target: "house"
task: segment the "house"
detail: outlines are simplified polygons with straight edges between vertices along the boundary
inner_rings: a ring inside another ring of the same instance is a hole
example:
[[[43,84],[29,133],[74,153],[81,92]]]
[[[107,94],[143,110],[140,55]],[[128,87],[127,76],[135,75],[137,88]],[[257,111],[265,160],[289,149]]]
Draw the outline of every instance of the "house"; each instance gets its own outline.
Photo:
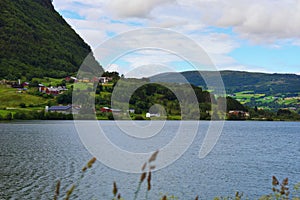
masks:
[[[24,82],[23,81],[22,86],[25,87],[29,86],[29,82]]]
[[[130,109],[126,111],[129,113],[130,113],[134,114],[135,112],[135,110],[134,109]]]
[[[65,106],[51,106],[50,109],[47,105],[45,108],[45,111],[48,112],[56,112],[66,114],[79,114],[80,108],[81,110],[81,106],[72,105],[69,105]]]
[[[121,113],[123,111],[121,109],[117,109],[111,108],[111,110],[110,108],[111,112],[116,113]]]
[[[104,113],[111,112],[112,112],[110,108],[108,107],[104,107],[100,108],[100,111]]]
[[[94,83],[98,83],[99,82],[99,78],[95,77],[92,79],[93,84]]]
[[[46,88],[43,84],[38,84],[39,89],[37,90],[40,92],[44,92]]]
[[[61,91],[57,88],[49,87],[47,87],[45,91],[45,93],[51,95],[51,94],[55,96],[59,94],[60,92]]]
[[[71,77],[70,76],[66,76],[68,77],[65,77],[65,81],[67,82],[71,81]]]
[[[70,79],[74,80],[74,82],[78,82],[78,79],[75,77],[71,76]]]
[[[158,113],[152,114],[154,113],[146,113],[146,118],[156,117],[160,117],[160,114]]]
[[[67,90],[66,86],[59,86],[56,88],[60,91],[59,92],[67,91],[68,89]]]
[[[90,82],[89,78],[83,78],[82,81],[84,83],[90,83]]]
[[[56,112],[66,114],[72,114],[72,110],[73,110],[71,105],[67,105],[69,106],[52,106],[49,108],[46,107],[46,113],[47,111],[50,112]]]
[[[107,107],[103,107],[99,109],[101,110],[100,111],[104,113],[112,112],[115,113],[120,113],[123,111],[120,109],[116,109]]]
[[[232,110],[228,112],[228,118],[231,119],[248,119],[250,116],[249,112],[247,112],[239,110]]]
[[[109,82],[109,78],[107,77],[100,77],[99,80],[99,82],[103,84],[104,83],[108,83]]]
[[[64,91],[65,91],[69,90],[64,86],[52,87],[46,87],[42,84],[37,85],[39,86],[39,92],[49,94],[49,95],[51,94],[55,96],[59,94]]]
[[[19,83],[15,82],[12,82],[11,85],[12,88],[23,88],[22,83],[21,85],[19,80]]]
[[[79,112],[81,108],[81,106],[79,105],[72,105],[72,114],[79,114]]]

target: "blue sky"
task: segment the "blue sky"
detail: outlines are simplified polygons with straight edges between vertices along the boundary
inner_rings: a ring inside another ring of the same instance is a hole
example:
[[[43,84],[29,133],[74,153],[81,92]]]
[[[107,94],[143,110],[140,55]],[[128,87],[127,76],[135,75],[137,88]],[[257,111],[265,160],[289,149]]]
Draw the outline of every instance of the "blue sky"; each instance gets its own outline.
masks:
[[[56,9],[85,41],[95,50],[104,42],[114,37],[120,37],[124,32],[142,28],[156,27],[179,33],[193,40],[207,53],[218,70],[236,70],[275,73],[293,73],[300,74],[300,0],[262,0],[258,1],[248,0],[233,0],[229,1],[215,0],[122,0],[53,0]],[[187,63],[165,52],[157,51],[149,51],[141,49],[118,59],[109,66],[104,66],[109,70],[117,70],[124,74],[141,66],[153,66],[162,65],[179,71],[190,70]],[[175,41],[161,35],[165,42],[173,43]],[[101,57],[95,53],[97,59],[101,62]],[[151,37],[145,36],[148,41]]]

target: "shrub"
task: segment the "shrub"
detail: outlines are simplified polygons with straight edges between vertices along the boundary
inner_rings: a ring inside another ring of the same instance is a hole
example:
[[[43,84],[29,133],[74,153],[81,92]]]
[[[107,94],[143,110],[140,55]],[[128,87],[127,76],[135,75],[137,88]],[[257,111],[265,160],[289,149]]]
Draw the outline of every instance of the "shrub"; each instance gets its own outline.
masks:
[[[25,103],[21,103],[18,105],[22,108],[26,108],[26,104]]]

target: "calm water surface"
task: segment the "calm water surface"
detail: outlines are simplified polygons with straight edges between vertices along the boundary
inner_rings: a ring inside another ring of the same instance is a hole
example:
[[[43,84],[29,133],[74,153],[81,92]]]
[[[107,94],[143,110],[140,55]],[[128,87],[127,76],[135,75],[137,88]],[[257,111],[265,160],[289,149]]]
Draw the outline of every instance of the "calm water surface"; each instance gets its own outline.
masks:
[[[181,158],[168,167],[153,173],[152,190],[149,196],[150,199],[157,199],[160,193],[174,194],[182,199],[193,199],[197,194],[203,199],[211,199],[215,196],[223,196],[234,195],[235,191],[241,191],[251,199],[257,199],[260,195],[271,193],[271,176],[276,175],[280,180],[286,177],[290,177],[290,185],[300,181],[300,123],[294,122],[226,122],[221,137],[212,152],[205,159],[199,159],[198,155],[201,144],[209,122],[200,122],[200,129],[192,145]],[[0,199],[53,199],[54,190],[56,181],[60,178],[62,186],[62,191],[66,191],[72,183],[77,183],[81,174],[81,169],[92,156],[85,148],[80,140],[73,122],[69,121],[28,121],[30,122],[0,123]],[[131,200],[138,183],[139,175],[120,172],[109,168],[98,162],[88,172],[74,192],[73,199],[112,199],[112,182],[116,181],[122,196]],[[155,137],[148,140],[140,140],[138,145],[130,137],[123,134],[113,122],[102,121],[101,126],[111,141],[118,146],[129,151],[138,152],[146,152],[163,146],[172,139],[179,125],[177,121],[170,121],[166,123],[161,133]],[[144,199],[144,188],[142,188],[139,199]],[[138,122],[142,124],[147,122]]]

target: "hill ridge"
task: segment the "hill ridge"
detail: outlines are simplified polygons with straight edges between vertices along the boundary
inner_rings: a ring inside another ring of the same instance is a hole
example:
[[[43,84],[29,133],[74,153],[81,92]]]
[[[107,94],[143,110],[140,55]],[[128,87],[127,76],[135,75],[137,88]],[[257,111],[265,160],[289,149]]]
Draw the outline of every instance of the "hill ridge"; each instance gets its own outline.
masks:
[[[264,92],[265,93],[274,95],[278,93],[300,93],[300,75],[295,74],[283,73],[275,73],[251,72],[243,71],[225,70],[220,71],[199,71],[185,71],[179,73],[190,83],[196,86],[200,86],[206,88],[205,82],[203,78],[200,74],[210,77],[217,75],[217,73],[220,73],[224,83],[225,88],[227,93],[241,92],[247,90],[252,90],[256,93]],[[175,76],[178,72],[169,73],[167,72],[149,77],[150,81],[157,82],[161,81],[164,82],[178,82],[179,79]]]

